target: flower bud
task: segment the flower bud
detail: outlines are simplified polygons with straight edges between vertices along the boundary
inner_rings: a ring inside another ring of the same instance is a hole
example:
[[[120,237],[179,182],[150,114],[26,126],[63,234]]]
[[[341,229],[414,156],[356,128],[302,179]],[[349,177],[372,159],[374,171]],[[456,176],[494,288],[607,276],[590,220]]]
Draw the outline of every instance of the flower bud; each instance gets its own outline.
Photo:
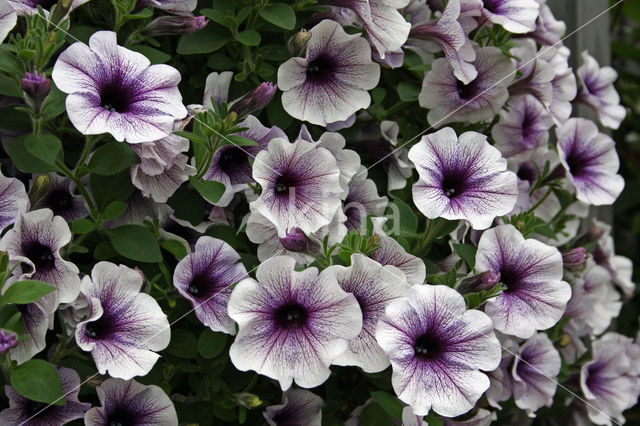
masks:
[[[303,252],[307,251],[309,243],[306,234],[301,229],[296,227],[288,230],[286,236],[280,239],[282,246],[287,250],[293,252]]]
[[[562,253],[563,263],[564,268],[568,270],[576,272],[583,269],[587,260],[589,256],[584,247],[577,247]]]
[[[14,333],[10,331],[0,329],[0,355],[4,354],[14,347],[18,346],[18,336]]]
[[[56,3],[52,13],[50,17],[50,29],[63,20],[68,14],[73,4],[73,0],[61,0]]]
[[[46,174],[42,174],[37,176],[34,181],[29,192],[29,200],[32,206],[33,205],[44,196],[47,192],[49,188],[51,180],[50,176]]]
[[[460,281],[456,287],[456,290],[462,295],[490,290],[496,286],[500,282],[501,276],[500,272],[491,270],[488,270],[475,276],[465,278]]]
[[[210,21],[203,16],[162,16],[154,20],[144,29],[143,34],[151,36],[189,34],[194,33],[205,28]]]
[[[293,56],[299,56],[303,53],[306,48],[306,46],[311,37],[311,33],[304,29],[302,29],[292,37],[289,41],[289,50]]]
[[[236,399],[239,405],[249,409],[253,409],[258,407],[262,405],[263,401],[257,395],[246,392],[236,394]]]
[[[51,80],[47,78],[45,74],[38,74],[36,70],[34,73],[26,73],[25,77],[21,81],[22,88],[28,97],[28,99],[32,104],[33,110],[39,111],[42,104],[51,90]]]
[[[257,88],[250,92],[240,99],[232,104],[230,108],[230,112],[236,112],[239,117],[244,117],[252,113],[253,111],[263,109],[272,99],[277,89],[277,86],[269,82],[262,82]]]

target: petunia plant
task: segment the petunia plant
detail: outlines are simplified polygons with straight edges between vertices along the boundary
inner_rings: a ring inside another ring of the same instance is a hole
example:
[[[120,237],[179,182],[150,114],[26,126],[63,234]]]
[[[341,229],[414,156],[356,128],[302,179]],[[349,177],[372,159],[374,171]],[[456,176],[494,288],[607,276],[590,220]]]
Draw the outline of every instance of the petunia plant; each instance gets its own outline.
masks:
[[[575,29],[553,16],[553,0],[0,0],[0,385],[0,425],[366,425],[623,424],[640,396],[640,344],[635,327],[619,319],[636,309],[633,261],[617,253],[613,225],[600,208],[634,196],[616,150],[626,141],[613,134],[628,114],[615,87],[618,73],[593,52],[572,52],[564,43]]]

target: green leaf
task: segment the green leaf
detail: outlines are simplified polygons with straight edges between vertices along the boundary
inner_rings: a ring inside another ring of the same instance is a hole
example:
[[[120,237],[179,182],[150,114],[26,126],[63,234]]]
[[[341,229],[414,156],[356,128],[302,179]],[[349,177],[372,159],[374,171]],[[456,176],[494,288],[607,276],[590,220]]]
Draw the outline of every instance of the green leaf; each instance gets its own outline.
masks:
[[[294,29],[296,24],[296,17],[294,11],[289,5],[282,3],[271,3],[266,7],[258,11],[260,16],[267,21],[281,28],[288,30]]]
[[[153,9],[152,7],[148,7],[135,14],[128,14],[123,17],[125,21],[130,20],[137,20],[149,18],[153,16]]]
[[[5,74],[0,74],[0,94],[8,96],[17,97],[21,98],[23,93],[23,92],[19,84],[14,80],[8,76],[4,75]]]
[[[108,260],[112,259],[117,256],[117,254],[114,249],[110,241],[103,241],[98,243],[93,251],[93,255],[95,259],[99,261],[102,260]]]
[[[66,401],[63,395],[61,380],[54,366],[46,361],[38,359],[32,359],[15,368],[11,373],[10,379],[11,385],[14,389],[23,396],[31,400],[47,404],[64,405]]]
[[[195,189],[208,201],[212,203],[219,201],[225,190],[225,185],[219,182],[215,181],[211,181],[199,180],[192,176],[189,180]]]
[[[106,176],[114,175],[129,168],[140,161],[137,155],[127,144],[119,142],[110,142],[97,149],[92,156],[88,166],[91,173]]]
[[[174,210],[174,214],[177,218],[189,221],[192,225],[196,226],[202,222],[205,209],[205,202],[196,190],[187,185],[183,185],[178,189],[168,201],[168,203]]]
[[[4,108],[0,108],[0,129],[19,131],[23,133],[31,131],[32,126],[31,119],[28,113],[23,110],[24,106],[9,106]]]
[[[200,13],[211,20],[212,21],[221,25],[226,26],[227,22],[226,23],[225,17],[231,15],[226,15],[223,11],[219,10],[206,8],[201,10]]]
[[[402,414],[403,406],[396,396],[388,392],[382,391],[374,391],[370,393],[374,399],[388,414],[397,419],[402,419]]]
[[[199,135],[197,135],[191,132],[181,131],[175,131],[174,134],[188,139],[192,141],[193,142],[203,144],[208,144],[209,140],[204,137]]]
[[[162,255],[157,241],[153,233],[148,229],[142,226],[134,225],[124,225],[114,229],[105,231],[109,237],[113,247],[117,253],[125,257],[136,261],[149,263],[162,261]]]
[[[393,225],[399,227],[400,232],[407,233],[413,233],[417,232],[418,226],[418,218],[413,209],[406,203],[397,197],[393,202],[397,208],[397,212],[392,209],[393,218],[397,217],[398,223]]]
[[[195,33],[183,35],[178,44],[177,53],[182,55],[201,54],[209,53],[217,50],[224,46],[227,42],[231,40],[231,36],[226,29],[218,28],[212,25],[208,25],[207,27]]]
[[[36,157],[28,151],[25,142],[26,136],[24,137],[20,137],[10,140],[7,144],[7,151],[14,165],[20,170],[27,173],[43,173],[55,171],[58,171],[57,166],[46,163]]]
[[[171,333],[171,340],[166,350],[169,354],[183,358],[195,358],[197,353],[197,338],[190,330],[182,328],[173,329]]]
[[[57,137],[51,134],[47,134],[33,135],[33,134],[26,137],[25,141],[25,145],[28,152],[46,164],[53,165],[62,149],[62,143]]]
[[[43,119],[48,120],[52,119],[62,114],[66,111],[66,107],[65,102],[67,94],[61,91],[52,83],[52,89],[44,102],[42,106],[41,113]]]
[[[458,243],[460,244],[453,244],[454,249],[461,257],[467,264],[469,268],[473,269],[475,265],[475,260],[477,248],[472,245],[468,244]],[[479,272],[484,272],[483,270]]]
[[[25,71],[19,59],[13,54],[6,50],[2,49],[0,52],[0,70],[4,71],[10,74],[20,75],[24,75]]]
[[[401,100],[405,102],[412,102],[417,100],[420,89],[418,86],[409,82],[403,81],[398,84],[397,89],[398,95]]]
[[[236,135],[228,135],[227,138],[230,141],[236,146],[257,146],[258,144],[257,142],[251,139]]]
[[[225,349],[227,341],[227,335],[223,333],[216,333],[207,328],[201,334],[198,340],[197,345],[198,351],[203,358],[212,359],[221,354]]]
[[[71,222],[70,227],[71,231],[75,234],[86,234],[91,232],[96,229],[96,224],[91,220],[87,218],[81,218]]]
[[[152,64],[160,64],[165,63],[171,59],[171,56],[162,51],[153,48],[148,46],[142,45],[136,45],[129,48],[142,54],[150,60]]]
[[[106,207],[103,213],[103,220],[109,220],[114,219],[118,217],[124,213],[128,209],[128,204],[122,201],[113,201]]]
[[[360,420],[360,424],[370,426],[391,426],[394,424],[392,418],[385,411],[380,404],[374,402],[367,405],[364,409],[361,415]]]
[[[235,38],[239,42],[248,46],[258,46],[261,41],[261,36],[257,31],[253,30],[246,30],[237,34]]]
[[[25,280],[16,283],[8,287],[0,299],[0,306],[8,304],[28,304],[34,302],[56,290],[56,287],[50,285],[40,281],[32,280]]]
[[[101,211],[109,204],[114,201],[125,201],[134,193],[134,188],[131,182],[130,174],[128,170],[125,170],[113,176],[103,176],[96,174],[90,174],[90,182],[91,190],[97,205]]]
[[[165,240],[160,243],[161,247],[168,251],[179,259],[181,259],[187,256],[188,252],[187,248],[180,241],[174,240]]]

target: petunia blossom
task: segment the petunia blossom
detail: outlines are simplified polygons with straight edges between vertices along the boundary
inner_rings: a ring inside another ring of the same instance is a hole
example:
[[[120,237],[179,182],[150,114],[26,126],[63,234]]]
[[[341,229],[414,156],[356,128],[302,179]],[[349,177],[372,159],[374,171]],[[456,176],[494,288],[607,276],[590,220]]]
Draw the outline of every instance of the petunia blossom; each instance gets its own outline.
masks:
[[[417,285],[411,288],[406,296],[392,302],[387,306],[385,314],[378,323],[376,334],[377,341],[387,354],[392,364],[392,383],[394,390],[400,399],[411,406],[415,415],[426,416],[431,409],[441,416],[454,417],[468,412],[489,386],[489,378],[478,370],[491,371],[497,367],[501,358],[500,345],[494,334],[492,323],[488,316],[478,310],[467,310],[463,296],[447,286]]]
[[[393,266],[383,266],[377,262],[368,258],[361,254],[356,253],[351,256],[351,263],[350,267],[332,266],[326,270],[335,275],[341,288],[354,295],[360,306],[363,317],[363,329],[355,339],[350,340],[346,351],[335,359],[334,363],[338,365],[355,365],[370,373],[382,371],[389,365],[389,358],[375,340],[375,331],[378,320],[383,316],[386,306],[393,301],[406,295],[410,287],[401,271]]]
[[[624,187],[624,179],[617,173],[620,163],[615,147],[615,143],[609,136],[599,132],[597,126],[591,121],[581,118],[571,118],[561,127],[556,129],[557,147],[561,163],[567,173],[569,182],[574,185],[577,199],[593,205],[608,205],[613,203],[622,191]]]
[[[238,323],[239,332],[229,351],[230,358],[236,368],[242,371],[252,370],[277,380],[283,390],[289,389],[294,380],[299,386],[307,388],[318,386],[328,379],[330,372],[329,365],[347,349],[348,341],[356,337],[362,329],[362,314],[355,296],[341,289],[334,275],[326,270],[319,274],[317,268],[309,268],[302,271],[295,271],[295,259],[285,256],[276,256],[260,264],[256,274],[257,281],[249,277],[236,285],[229,300],[229,315]]]
[[[11,4],[8,0],[0,0],[0,42],[2,42],[15,26],[17,22],[17,15],[15,11]]]
[[[197,0],[139,0],[137,5],[141,7],[150,6],[156,8],[175,15],[191,15],[197,6]]]
[[[420,258],[409,253],[394,239],[387,236],[379,235],[380,248],[373,252],[370,256],[375,261],[383,265],[391,265],[401,270],[406,278],[407,281],[410,285],[423,284],[426,277],[426,267],[424,261]]]
[[[337,22],[324,20],[309,30],[311,37],[306,45],[306,58],[294,57],[283,63],[278,70],[277,85],[283,91],[282,102],[285,111],[294,118],[323,126],[329,123],[345,120],[357,111],[370,105],[371,98],[367,91],[374,88],[378,82],[380,74],[380,66],[371,60],[371,50],[366,40],[358,34],[348,35]]]
[[[551,9],[547,4],[547,0],[536,0],[540,6],[538,18],[536,20],[536,26],[533,32],[526,34],[526,36],[531,37],[536,40],[540,44],[550,46],[561,43],[562,39],[566,32],[566,24],[562,21],[555,18]]]
[[[483,0],[483,6],[482,15],[490,24],[498,24],[511,33],[526,33],[535,30],[535,25],[539,10],[539,3],[535,0]]]
[[[54,173],[47,174],[49,182],[46,192],[41,199],[33,205],[33,209],[49,208],[53,211],[54,215],[64,218],[67,222],[71,222],[77,219],[89,216],[89,209],[86,202],[82,196],[73,194],[74,184],[70,179],[62,177]],[[36,185],[38,181],[34,179]]]
[[[155,385],[144,385],[132,380],[125,381],[120,379],[109,378],[102,383],[96,389],[101,406],[91,408],[86,413],[84,419],[86,426],[105,426],[130,424],[135,425],[149,425],[178,426],[177,414],[173,403],[163,389]]]
[[[563,280],[562,257],[558,249],[533,239],[525,239],[513,225],[501,225],[483,232],[478,245],[475,268],[480,271],[491,270],[501,273],[501,281],[506,288],[500,295],[488,301],[484,311],[490,316],[497,331],[522,338],[528,338],[534,335],[536,330],[545,330],[556,324],[562,316],[571,294],[570,285]]]
[[[192,304],[199,320],[214,331],[235,335],[235,324],[228,315],[227,310],[228,299],[231,293],[232,286],[246,277],[247,273],[245,267],[239,262],[240,257],[236,251],[224,241],[208,236],[203,236],[198,239],[193,252],[179,262],[175,269],[173,283],[183,297],[187,298]]]
[[[61,7],[56,0],[7,0],[11,7],[20,15],[33,15],[38,13],[38,7],[42,7],[46,13],[50,12],[53,6]],[[72,0],[69,10],[69,12],[88,2],[90,0]]]
[[[16,178],[6,177],[0,172],[0,231],[3,230],[15,222],[21,210],[26,210],[29,206],[29,199],[23,183]]]
[[[170,339],[170,330],[167,318],[154,298],[140,291],[143,284],[143,278],[138,272],[123,265],[119,266],[109,262],[98,262],[93,268],[90,276],[84,276],[82,283],[82,294],[89,299],[91,311],[89,317],[77,326],[75,334],[77,344],[83,351],[90,351],[100,374],[108,374],[113,377],[127,380],[139,375],[146,375],[160,356],[155,352],[166,348]]]
[[[118,45],[115,31],[98,31],[91,36],[88,46],[80,42],[74,43],[59,56],[54,66],[52,77],[58,88],[68,94],[66,101],[67,113],[72,124],[82,133],[86,135],[109,133],[117,140],[132,143],[150,142],[167,136],[172,132],[174,121],[185,117],[187,113],[177,86],[181,78],[179,72],[173,67],[163,64],[151,65],[149,60],[143,55]]]
[[[420,142],[412,147],[409,153],[409,159],[415,164],[420,179],[413,185],[413,200],[420,211],[430,219],[441,217],[452,220],[466,218],[474,229],[487,229],[491,224],[495,217],[509,213],[513,208],[517,200],[517,179],[514,173],[507,170],[507,163],[498,150],[490,145],[484,135],[476,132],[465,132],[458,137],[453,129],[448,127],[434,133],[423,136]]]
[[[46,346],[46,336],[49,325],[53,317],[53,314],[44,310],[39,303],[31,303],[27,304],[21,304],[16,306],[21,315],[24,326],[23,333],[28,336],[18,341],[18,345],[9,351],[9,358],[20,365],[29,360],[35,355],[44,350]],[[6,288],[10,287],[11,283],[5,284]]]
[[[283,393],[283,400],[282,404],[269,406],[264,410],[263,415],[269,425],[274,426],[297,425],[316,426],[320,426],[322,422],[322,409],[324,402],[320,397],[305,389],[291,389]]]
[[[383,216],[389,202],[387,196],[379,196],[377,187],[374,181],[367,178],[367,169],[362,165],[360,171],[354,175],[352,179],[349,183],[349,191],[343,205],[343,211],[347,218],[346,225],[349,230],[360,230],[363,234],[365,231],[366,219],[369,215],[378,216]]]

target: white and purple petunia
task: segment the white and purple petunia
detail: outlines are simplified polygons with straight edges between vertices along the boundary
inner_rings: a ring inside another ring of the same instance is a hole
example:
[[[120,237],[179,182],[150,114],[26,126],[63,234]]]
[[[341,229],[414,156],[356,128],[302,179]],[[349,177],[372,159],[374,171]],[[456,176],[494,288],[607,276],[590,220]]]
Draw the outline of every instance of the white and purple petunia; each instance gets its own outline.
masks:
[[[7,0],[13,9],[20,15],[33,15],[38,13],[38,7],[42,7],[46,12],[50,11],[52,7],[58,4],[58,1],[54,0]],[[69,11],[73,10],[88,2],[90,0],[72,0]]]
[[[19,341],[17,346],[11,349],[9,353],[9,358],[19,364],[21,364],[29,360],[35,355],[44,350],[46,346],[46,336],[49,325],[53,318],[53,314],[44,310],[39,303],[33,303],[16,305],[17,308],[21,315],[24,326],[23,334],[28,335]],[[10,287],[11,283],[6,283],[5,289]]]
[[[199,320],[214,331],[235,335],[235,325],[227,312],[228,301],[233,285],[247,277],[246,268],[239,262],[240,257],[236,251],[224,241],[208,236],[203,236],[198,239],[193,252],[179,262],[175,269],[173,283],[183,297],[187,298],[192,304]]]
[[[609,128],[617,129],[626,116],[626,111],[624,107],[620,105],[620,97],[613,84],[619,74],[610,66],[600,67],[596,59],[585,50],[582,54],[583,63],[578,69],[577,73],[579,78],[578,92],[575,101],[590,106],[598,114],[598,118],[602,125]]]
[[[277,138],[270,141],[268,148],[259,152],[255,159],[253,167],[253,179],[260,184],[262,189],[260,197],[251,203],[251,208],[270,220],[278,230],[278,234],[283,238],[291,228],[299,228],[306,233],[313,233],[331,222],[341,205],[340,196],[343,192],[340,182],[340,170],[333,154],[327,149],[301,139],[291,143],[285,138]]]
[[[479,74],[469,84],[465,84],[457,78],[452,67],[447,59],[441,58],[435,60],[430,71],[425,76],[419,96],[419,105],[430,110],[427,117],[430,126],[437,127],[450,122],[468,121],[474,123],[492,119],[504,105],[509,96],[507,87],[515,75],[515,66],[497,47],[489,47],[476,48],[476,58],[473,64]]]
[[[483,0],[483,4],[482,17],[492,24],[498,24],[511,33],[527,33],[535,30],[539,11],[539,3],[535,0]]]
[[[442,416],[453,417],[469,412],[489,386],[489,378],[478,370],[491,371],[497,367],[501,358],[500,345],[494,334],[492,323],[488,316],[478,310],[467,310],[464,298],[456,291],[446,286],[416,285],[411,288],[406,296],[392,302],[387,306],[385,314],[378,323],[376,334],[377,341],[387,354],[391,362],[393,388],[400,399],[411,406],[415,415],[427,415],[431,409]]]
[[[124,380],[111,378],[106,380],[101,384],[96,389],[101,406],[92,408],[86,413],[84,418],[86,426],[137,425],[147,425],[178,426],[177,414],[173,403],[169,397],[158,385],[144,385],[132,380]]]
[[[29,206],[29,199],[23,183],[18,179],[10,177],[5,177],[0,171],[0,231],[3,230],[15,222],[21,210],[27,210]]]
[[[563,315],[567,303],[571,296],[571,289],[568,283],[562,281],[563,273],[562,257],[558,249],[533,239],[525,239],[513,225],[501,225],[483,232],[478,245],[475,268],[480,271],[492,270],[500,273],[502,282],[506,288],[500,295],[488,301],[484,311],[490,316],[497,331],[522,338],[528,338],[534,335],[535,331],[548,329],[557,323]]]
[[[46,312],[53,312],[60,303],[69,303],[75,300],[80,292],[80,283],[79,270],[75,264],[65,260],[61,257],[60,250],[71,241],[72,234],[65,220],[59,216],[54,216],[50,209],[42,209],[24,213],[20,213],[13,228],[6,233],[0,241],[0,250],[8,252],[12,264],[23,263],[16,270],[16,274],[22,279],[30,279],[42,281],[56,287],[57,291],[53,292],[38,301]]]
[[[313,426],[320,426],[322,422],[322,409],[324,402],[320,397],[305,389],[291,389],[283,393],[283,404],[268,406],[262,414],[270,426],[300,425]]]
[[[363,234],[365,233],[366,219],[370,214],[375,217],[384,216],[388,202],[387,196],[379,196],[375,182],[367,177],[367,169],[362,165],[360,171],[354,175],[352,179],[349,183],[349,191],[343,203],[343,211],[347,219],[345,223],[348,230],[359,230]]]
[[[526,38],[518,41],[515,47],[510,50],[511,55],[516,56],[513,60],[515,66],[518,72],[518,77],[509,87],[509,94],[512,96],[529,94],[539,101],[545,108],[549,107],[553,99],[553,86],[552,82],[555,76],[555,72],[551,64],[545,60],[546,47],[542,49],[543,54],[539,54],[535,40]]]
[[[638,345],[629,338],[610,331],[592,343],[593,354],[591,360],[582,366],[580,376],[580,386],[584,396],[589,420],[597,425],[611,425],[613,419],[619,424],[625,423],[623,412],[636,404],[640,390],[640,378],[638,374],[637,360],[630,356],[629,352],[632,347]]]
[[[138,6],[151,6],[153,7],[175,15],[191,15],[197,6],[197,0],[142,0],[138,1]]]
[[[553,120],[550,114],[545,110],[544,106],[531,95],[516,96],[509,101],[509,110],[503,109],[500,113],[500,121],[492,129],[491,133],[497,147],[506,158],[514,157],[518,159],[525,159],[532,156],[533,152],[539,148],[546,148],[549,137],[549,130],[553,125]]]
[[[108,374],[112,377],[128,380],[136,376],[147,374],[160,356],[156,352],[168,347],[170,337],[170,332],[168,320],[155,299],[149,295],[140,292],[143,282],[142,276],[138,271],[124,266],[102,261],[96,264],[91,271],[91,276],[84,276],[82,283],[82,294],[89,299],[91,309],[89,317],[77,326],[75,335],[77,344],[82,350],[91,352],[100,374]]]
[[[75,185],[70,179],[62,177],[54,173],[48,174],[49,182],[46,193],[33,205],[33,209],[47,208],[52,210],[55,216],[63,217],[67,222],[71,222],[77,219],[89,216],[89,209],[86,202],[82,196],[73,194],[73,190]]]
[[[14,9],[11,4],[6,0],[0,0],[0,42],[2,42],[15,26],[17,22],[17,15]]]
[[[80,42],[74,43],[59,56],[54,66],[52,77],[58,88],[68,94],[66,101],[67,112],[70,120],[79,131],[86,135],[109,133],[117,140],[132,143],[150,142],[168,136],[173,130],[174,121],[185,117],[188,114],[177,86],[181,78],[179,72],[173,67],[163,64],[151,65],[149,60],[143,55],[117,45],[116,33],[109,31],[98,31],[91,36],[88,46]]]
[[[420,211],[430,219],[441,217],[452,220],[466,218],[474,229],[485,229],[489,227],[496,216],[504,215],[512,211],[517,200],[518,192],[516,174],[507,170],[507,163],[499,151],[488,143],[486,136],[476,132],[465,132],[458,137],[452,128],[448,127],[437,132],[423,136],[420,142],[412,147],[409,153],[409,158],[415,165],[420,177],[413,187],[413,200]]]
[[[593,205],[608,205],[613,203],[622,191],[624,187],[624,179],[617,173],[620,163],[615,147],[615,143],[609,136],[599,132],[597,126],[591,121],[581,118],[571,118],[561,127],[556,129],[557,147],[562,165],[566,171],[568,179],[574,186],[578,200]]]
[[[366,40],[358,34],[348,35],[337,22],[325,19],[310,30],[311,36],[306,46],[306,58],[294,57],[279,66],[277,82],[279,88],[283,91],[282,102],[285,111],[294,118],[323,126],[333,122],[344,121],[357,111],[370,105],[371,99],[367,91],[374,88],[377,84],[380,76],[380,66],[371,60],[371,50]]]
[[[362,328],[362,314],[355,296],[342,290],[333,274],[325,271],[319,274],[317,268],[309,268],[302,271],[295,271],[295,259],[285,256],[276,256],[262,263],[257,269],[256,280],[248,278],[237,284],[232,293],[229,302],[229,315],[238,323],[239,331],[235,341],[231,346],[229,355],[236,368],[242,371],[253,370],[278,381],[283,390],[289,389],[294,380],[301,387],[310,388],[322,384],[330,375],[329,365],[347,349],[348,342],[359,334]]]
[[[633,280],[633,263],[629,258],[615,254],[615,245],[614,240],[611,234],[611,226],[602,222],[595,220],[590,230],[590,234],[594,235],[596,242],[596,247],[593,253],[593,258],[595,263],[605,268],[609,273],[614,283],[628,296],[634,293],[636,286]]]
[[[547,3],[547,0],[537,0],[540,6],[539,13],[536,23],[536,27],[534,31],[526,35],[536,40],[540,44],[550,46],[560,44],[566,32],[566,24],[562,21],[556,19]]]
[[[0,423],[4,425],[32,425],[36,426],[55,425],[62,425],[77,419],[82,419],[86,411],[91,407],[91,403],[83,403],[78,400],[78,395],[80,391],[80,377],[75,371],[69,368],[61,367],[57,370],[62,386],[62,390],[65,400],[65,405],[54,405],[31,400],[23,396],[12,387],[8,385],[4,387],[6,396],[9,401],[9,407],[0,412]]]
[[[335,359],[334,363],[338,365],[355,365],[370,373],[382,371],[389,365],[389,358],[375,340],[375,331],[378,320],[383,316],[387,305],[393,301],[406,295],[410,287],[405,278],[404,273],[395,267],[389,265],[385,266],[360,254],[356,253],[351,256],[351,263],[350,267],[338,266],[333,266],[327,269],[335,275],[341,288],[345,291],[354,295],[360,306],[363,317],[363,329],[355,339],[350,340],[346,351]]]
[[[403,273],[407,281],[410,285],[423,284],[426,277],[426,267],[423,260],[409,253],[394,239],[387,236],[379,235],[380,248],[370,255],[371,258],[382,265],[390,265],[400,269]]]

